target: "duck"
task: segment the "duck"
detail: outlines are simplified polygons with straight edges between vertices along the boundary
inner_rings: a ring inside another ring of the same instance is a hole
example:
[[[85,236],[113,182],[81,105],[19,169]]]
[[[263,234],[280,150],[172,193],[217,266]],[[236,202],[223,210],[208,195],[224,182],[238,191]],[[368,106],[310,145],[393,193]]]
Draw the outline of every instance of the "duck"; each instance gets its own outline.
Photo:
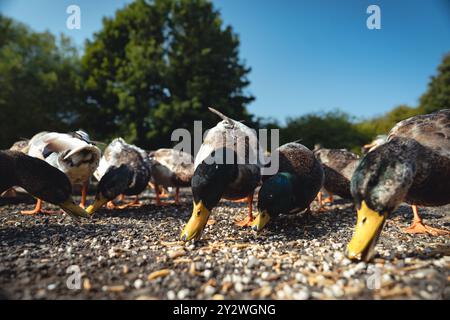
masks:
[[[15,186],[23,188],[34,197],[59,206],[69,215],[78,220],[81,218],[91,218],[80,206],[76,205],[72,197],[72,186],[70,181],[64,173],[42,160],[34,157],[31,157],[19,151],[4,150],[0,152],[0,175],[2,178],[0,181],[0,193]]]
[[[279,160],[278,172],[270,177],[265,177],[258,193],[257,212],[254,220],[251,224],[251,228],[258,233],[264,228],[271,218],[280,214],[291,214],[303,211],[310,212],[310,206],[323,185],[324,181],[324,172],[322,166],[315,156],[313,152],[305,146],[297,142],[291,142],[281,146],[277,149]]]
[[[80,205],[83,209],[86,204],[87,191],[91,177],[98,166],[101,155],[100,149],[93,144],[86,132],[81,130],[69,133],[47,132],[41,132],[37,134],[29,141],[27,154],[45,161],[66,174],[73,186],[81,186],[82,195]],[[41,202],[39,199],[34,210],[25,212],[27,214],[35,214],[43,211],[41,207]]]
[[[448,235],[449,231],[428,226],[423,223],[418,210],[418,206],[442,206],[450,203],[450,109],[444,109],[434,113],[415,116],[399,122],[390,130],[386,142],[363,156],[353,175],[351,182],[351,191],[357,211],[357,220],[353,236],[347,247],[347,256],[353,260],[371,261],[375,253],[374,249],[387,219],[390,215],[402,202],[406,202],[412,206],[413,218],[411,226],[403,230],[409,234],[420,233],[425,233],[433,236]]]
[[[260,185],[261,177],[261,169],[264,165],[264,155],[255,132],[244,124],[230,118],[213,108],[208,109],[223,119],[214,127],[209,130],[195,158],[194,165],[194,172],[191,182],[191,186],[193,198],[193,207],[191,217],[181,232],[180,238],[185,241],[194,240],[199,240],[213,208],[217,206],[221,199],[234,200],[246,200],[248,207],[248,214],[246,219],[234,222],[241,227],[249,226],[253,219],[252,211],[253,207],[253,196],[256,187]]]
[[[160,186],[164,189],[175,187],[175,204],[179,204],[179,191],[180,187],[186,187],[190,186],[192,177],[194,172],[194,159],[190,154],[179,150],[166,148],[162,148],[157,150],[149,152],[149,156],[151,168],[151,181],[152,181],[156,196],[156,202],[159,206],[162,204],[160,197]]]
[[[332,202],[334,193],[342,198],[351,200],[352,196],[350,190],[350,182],[353,174],[358,164],[360,159],[358,155],[345,149],[328,149],[319,147],[313,151],[315,156],[319,161],[323,168],[325,178],[323,188],[329,195],[328,199],[322,200],[322,191],[319,192],[318,197],[319,205],[321,211],[323,208],[323,203]]]
[[[110,209],[117,208],[138,207],[142,205],[139,200],[139,196],[146,188],[149,182],[151,175],[150,163],[147,161],[148,155],[144,150],[132,144],[127,143],[124,139],[119,137],[114,139],[105,149],[99,165],[97,169],[94,173],[94,177],[99,181],[97,192],[94,203],[86,209],[88,213],[92,214],[106,203]],[[117,207],[112,201],[119,195],[135,196],[133,201]]]

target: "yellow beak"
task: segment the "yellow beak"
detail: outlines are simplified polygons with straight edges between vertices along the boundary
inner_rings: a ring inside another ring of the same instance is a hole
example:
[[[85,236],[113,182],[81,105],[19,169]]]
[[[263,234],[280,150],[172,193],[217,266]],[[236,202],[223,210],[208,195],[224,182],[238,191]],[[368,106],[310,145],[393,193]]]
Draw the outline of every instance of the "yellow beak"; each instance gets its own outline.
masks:
[[[262,211],[264,212],[259,212],[257,213],[255,218],[250,225],[251,229],[257,232],[261,231],[264,227],[269,221],[270,220],[270,216],[267,211]]]
[[[374,248],[380,235],[386,219],[387,214],[381,214],[369,208],[366,203],[362,200],[361,207],[357,212],[357,222],[353,236],[347,247],[347,253],[348,259],[368,261],[374,256]]]
[[[86,210],[86,212],[90,215],[92,215],[105,204],[108,202],[108,198],[107,200],[101,193],[99,199],[96,199],[93,204],[89,206]]]
[[[83,209],[79,206],[75,204],[74,200],[71,197],[62,203],[58,205],[68,214],[72,217],[77,219],[80,217],[86,218],[90,218],[90,215]]]
[[[181,233],[180,238],[184,241],[188,241],[192,239],[199,240],[201,236],[203,230],[208,220],[210,213],[208,209],[203,205],[202,200],[197,204],[193,203],[193,210],[192,215],[188,222]]]

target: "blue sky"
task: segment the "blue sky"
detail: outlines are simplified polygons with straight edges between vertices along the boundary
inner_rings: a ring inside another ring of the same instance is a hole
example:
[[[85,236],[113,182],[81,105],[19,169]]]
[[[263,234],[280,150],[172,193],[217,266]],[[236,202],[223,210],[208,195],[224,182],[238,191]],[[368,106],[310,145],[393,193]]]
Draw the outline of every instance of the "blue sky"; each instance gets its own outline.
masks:
[[[430,76],[434,74],[444,54],[450,51],[450,0],[390,0],[384,1],[349,0],[345,1],[329,0],[302,1],[298,0],[213,0],[215,6],[221,11],[224,22],[232,25],[241,40],[241,57],[252,70],[250,77],[251,85],[247,90],[256,96],[256,101],[249,106],[249,110],[258,116],[273,117],[282,121],[288,116],[297,116],[308,112],[329,111],[338,108],[359,117],[378,115],[400,104],[416,105],[419,97],[426,89]],[[47,29],[55,33],[63,32],[72,37],[81,49],[85,39],[101,28],[101,17],[114,15],[114,11],[130,1],[124,0],[97,1],[77,0],[0,0],[0,11],[19,20],[40,31]],[[82,8],[82,30],[67,30],[65,24],[67,15],[65,11],[69,4],[77,4]],[[366,9],[371,3],[381,6],[381,30],[369,30],[366,26]]]

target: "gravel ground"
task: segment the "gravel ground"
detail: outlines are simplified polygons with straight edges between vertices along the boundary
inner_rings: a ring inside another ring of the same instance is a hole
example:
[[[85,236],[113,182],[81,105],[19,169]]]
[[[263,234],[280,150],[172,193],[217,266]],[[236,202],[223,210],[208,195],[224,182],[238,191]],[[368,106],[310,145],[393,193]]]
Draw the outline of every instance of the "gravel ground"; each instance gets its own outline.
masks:
[[[201,241],[195,244],[178,242],[178,235],[191,213],[191,198],[186,192],[182,206],[156,207],[150,193],[143,196],[144,206],[140,208],[99,211],[92,220],[75,223],[70,217],[60,214],[32,216],[22,216],[18,210],[34,207],[29,204],[1,205],[0,210],[0,286],[3,297],[17,299],[393,299],[450,299],[450,242],[448,237],[433,237],[425,235],[408,235],[399,230],[410,225],[412,214],[408,206],[403,206],[389,219],[377,248],[378,254],[372,264],[350,262],[342,253],[351,236],[356,217],[351,203],[340,200],[328,207],[328,212],[314,212],[308,219],[302,214],[280,217],[271,221],[266,230],[257,235],[248,229],[241,229],[233,224],[233,220],[246,216],[245,203],[222,202],[214,211]],[[450,228],[450,217],[447,213],[450,206],[438,208],[421,209],[423,220],[434,226]],[[80,287],[76,289],[77,277],[73,272],[80,269]],[[66,282],[76,286],[69,289]]]

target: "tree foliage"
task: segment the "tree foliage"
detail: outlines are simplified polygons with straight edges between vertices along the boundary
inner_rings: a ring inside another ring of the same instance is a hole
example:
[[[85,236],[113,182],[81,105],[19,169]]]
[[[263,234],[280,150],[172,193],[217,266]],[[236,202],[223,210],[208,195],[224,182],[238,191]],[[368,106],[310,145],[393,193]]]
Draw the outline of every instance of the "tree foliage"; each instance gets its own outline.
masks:
[[[367,141],[369,137],[360,132],[349,115],[340,111],[321,113],[313,113],[304,115],[297,118],[288,118],[285,128],[281,128],[280,134],[282,143],[284,143],[301,139],[301,143],[310,148],[314,148],[314,144],[319,144],[323,147],[330,148],[343,148],[352,149],[360,146]]]
[[[0,146],[6,148],[14,141],[23,137],[28,137],[42,130],[69,130],[78,117],[77,111],[81,103],[79,58],[76,51],[72,46],[68,38],[62,37],[58,40],[51,34],[47,32],[42,33],[34,32],[22,24],[4,16],[0,15],[0,122],[2,126],[2,133],[0,137]]]
[[[419,108],[421,113],[428,113],[443,109],[450,109],[450,54],[447,54],[438,68],[438,72],[436,76],[432,76],[427,90],[421,98]]]
[[[213,106],[235,119],[242,120],[252,128],[280,128],[281,143],[299,140],[312,149],[317,142],[328,148],[347,148],[358,152],[360,147],[379,134],[385,134],[399,121],[412,116],[450,107],[450,54],[446,55],[431,80],[417,107],[401,105],[381,116],[358,120],[343,112],[314,113],[288,119],[283,127],[271,119],[255,118],[245,108],[254,98],[247,93],[249,68],[239,57],[239,39],[230,26],[224,25],[219,13],[209,0],[136,0],[121,9],[112,17],[103,19],[103,26],[86,45],[82,58],[66,37],[57,38],[49,32],[34,32],[24,25],[0,14],[0,122],[2,126],[0,146],[6,148],[17,139],[31,136],[41,130],[67,131],[81,128],[85,129],[97,140],[107,141],[118,135],[147,149],[171,145],[170,137],[173,129],[184,128],[192,131],[194,120],[202,120],[204,129],[214,126],[219,120],[217,116],[208,111],[207,107]]]
[[[158,0],[150,2],[142,0],[137,0],[116,13],[114,18],[104,19],[102,30],[96,34],[93,41],[87,43],[83,64],[88,104],[84,111],[85,116],[83,120],[93,130],[100,132],[105,138],[121,135],[140,145],[153,148],[170,144],[170,133],[177,128],[192,129],[194,120],[203,120],[204,124],[211,126],[217,122],[217,117],[207,111],[207,107],[214,106],[231,116],[241,120],[252,119],[244,107],[254,98],[244,93],[244,89],[249,83],[245,76],[251,71],[239,60],[239,40],[230,27],[224,27],[219,14],[207,0]]]

